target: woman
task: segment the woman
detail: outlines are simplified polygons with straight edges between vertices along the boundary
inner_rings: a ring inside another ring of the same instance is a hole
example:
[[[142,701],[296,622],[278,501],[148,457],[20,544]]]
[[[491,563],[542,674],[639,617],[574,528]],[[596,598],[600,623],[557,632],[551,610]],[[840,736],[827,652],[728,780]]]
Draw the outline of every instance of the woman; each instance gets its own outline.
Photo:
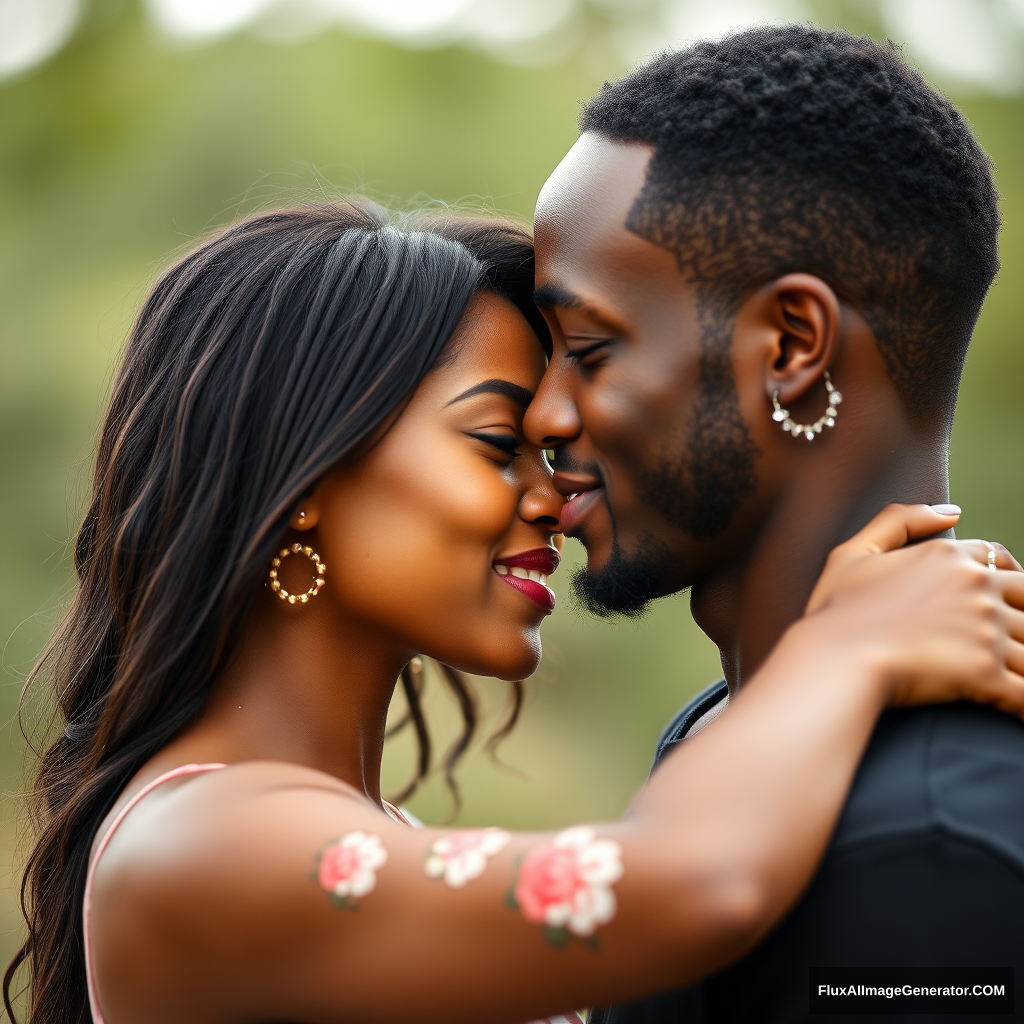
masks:
[[[668,759],[625,820],[543,834],[410,827],[379,796],[379,770],[387,710],[400,673],[415,707],[414,657],[424,654],[459,669],[518,681],[540,661],[539,626],[555,602],[545,577],[557,567],[560,505],[543,454],[520,442],[522,414],[544,371],[546,330],[530,303],[532,264],[528,234],[507,224],[446,222],[397,231],[370,206],[342,205],[264,214],[235,225],[166,272],[146,302],[129,342],[101,435],[93,496],[76,544],[80,592],[45,657],[68,726],[44,755],[38,783],[45,819],[26,874],[31,1022],[523,1020],[575,1006],[610,1003],[689,980],[738,954],[775,922],[811,876],[876,717],[887,704],[972,697],[1021,712],[1021,615],[1002,600],[1024,601],[1016,574],[980,570],[972,548],[939,541],[879,557],[867,554],[948,528],[956,519],[922,507],[890,510],[835,555],[812,601],[814,614],[797,623],[720,722]]]

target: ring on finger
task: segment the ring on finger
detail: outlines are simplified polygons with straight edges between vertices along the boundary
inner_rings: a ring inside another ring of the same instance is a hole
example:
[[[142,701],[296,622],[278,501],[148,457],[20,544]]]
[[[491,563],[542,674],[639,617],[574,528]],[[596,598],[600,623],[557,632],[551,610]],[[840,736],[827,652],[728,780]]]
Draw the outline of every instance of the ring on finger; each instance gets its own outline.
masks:
[[[993,545],[987,541],[983,541],[987,549],[987,568],[991,571],[996,571],[997,567],[996,563],[997,553]]]

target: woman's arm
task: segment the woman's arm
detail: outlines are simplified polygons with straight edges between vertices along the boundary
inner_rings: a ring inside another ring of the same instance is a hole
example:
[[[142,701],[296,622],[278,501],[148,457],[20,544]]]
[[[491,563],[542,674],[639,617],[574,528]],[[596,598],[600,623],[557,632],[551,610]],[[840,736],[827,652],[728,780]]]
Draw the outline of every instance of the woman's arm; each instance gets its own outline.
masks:
[[[739,955],[773,924],[803,889],[821,856],[878,713],[888,704],[972,696],[1021,712],[1024,616],[1007,605],[1024,606],[1024,582],[1018,574],[985,571],[953,542],[932,542],[881,556],[872,552],[936,528],[928,514],[917,508],[887,513],[860,535],[860,549],[827,569],[818,609],[793,626],[720,720],[668,758],[624,821],[543,834],[404,828],[320,773],[276,763],[246,763],[153,793],[126,821],[99,866],[93,944],[107,1021],[221,1020],[511,1022],[529,1020],[573,1006],[612,1003],[683,983]]]

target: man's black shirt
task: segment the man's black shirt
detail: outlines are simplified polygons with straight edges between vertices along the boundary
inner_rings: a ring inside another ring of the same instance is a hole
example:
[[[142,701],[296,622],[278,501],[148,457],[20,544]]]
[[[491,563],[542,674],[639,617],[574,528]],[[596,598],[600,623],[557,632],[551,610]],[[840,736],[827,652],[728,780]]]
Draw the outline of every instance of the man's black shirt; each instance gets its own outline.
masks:
[[[1000,712],[974,704],[891,710],[882,716],[861,765],[827,854],[807,893],[777,928],[743,960],[690,988],[596,1013],[595,1024],[703,1024],[792,1022],[937,1020],[947,1023],[1001,1018],[960,1015],[809,1015],[808,978],[810,968],[1014,967],[1017,1020],[1024,1014],[1024,724]],[[702,693],[677,715],[661,739],[655,763],[728,693],[722,681]]]

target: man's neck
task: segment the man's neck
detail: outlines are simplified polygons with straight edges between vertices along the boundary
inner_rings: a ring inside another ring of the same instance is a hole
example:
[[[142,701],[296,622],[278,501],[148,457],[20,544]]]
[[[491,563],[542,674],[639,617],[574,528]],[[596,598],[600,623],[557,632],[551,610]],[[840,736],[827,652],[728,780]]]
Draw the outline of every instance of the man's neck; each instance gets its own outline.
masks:
[[[726,679],[732,694],[754,673],[789,625],[801,616],[830,551],[858,531],[889,502],[934,503],[948,501],[947,454],[945,444],[922,438],[916,443],[871,459],[854,452],[816,467],[815,472],[796,479],[775,504],[768,519],[745,554],[694,586],[690,595],[693,617],[719,648]]]

